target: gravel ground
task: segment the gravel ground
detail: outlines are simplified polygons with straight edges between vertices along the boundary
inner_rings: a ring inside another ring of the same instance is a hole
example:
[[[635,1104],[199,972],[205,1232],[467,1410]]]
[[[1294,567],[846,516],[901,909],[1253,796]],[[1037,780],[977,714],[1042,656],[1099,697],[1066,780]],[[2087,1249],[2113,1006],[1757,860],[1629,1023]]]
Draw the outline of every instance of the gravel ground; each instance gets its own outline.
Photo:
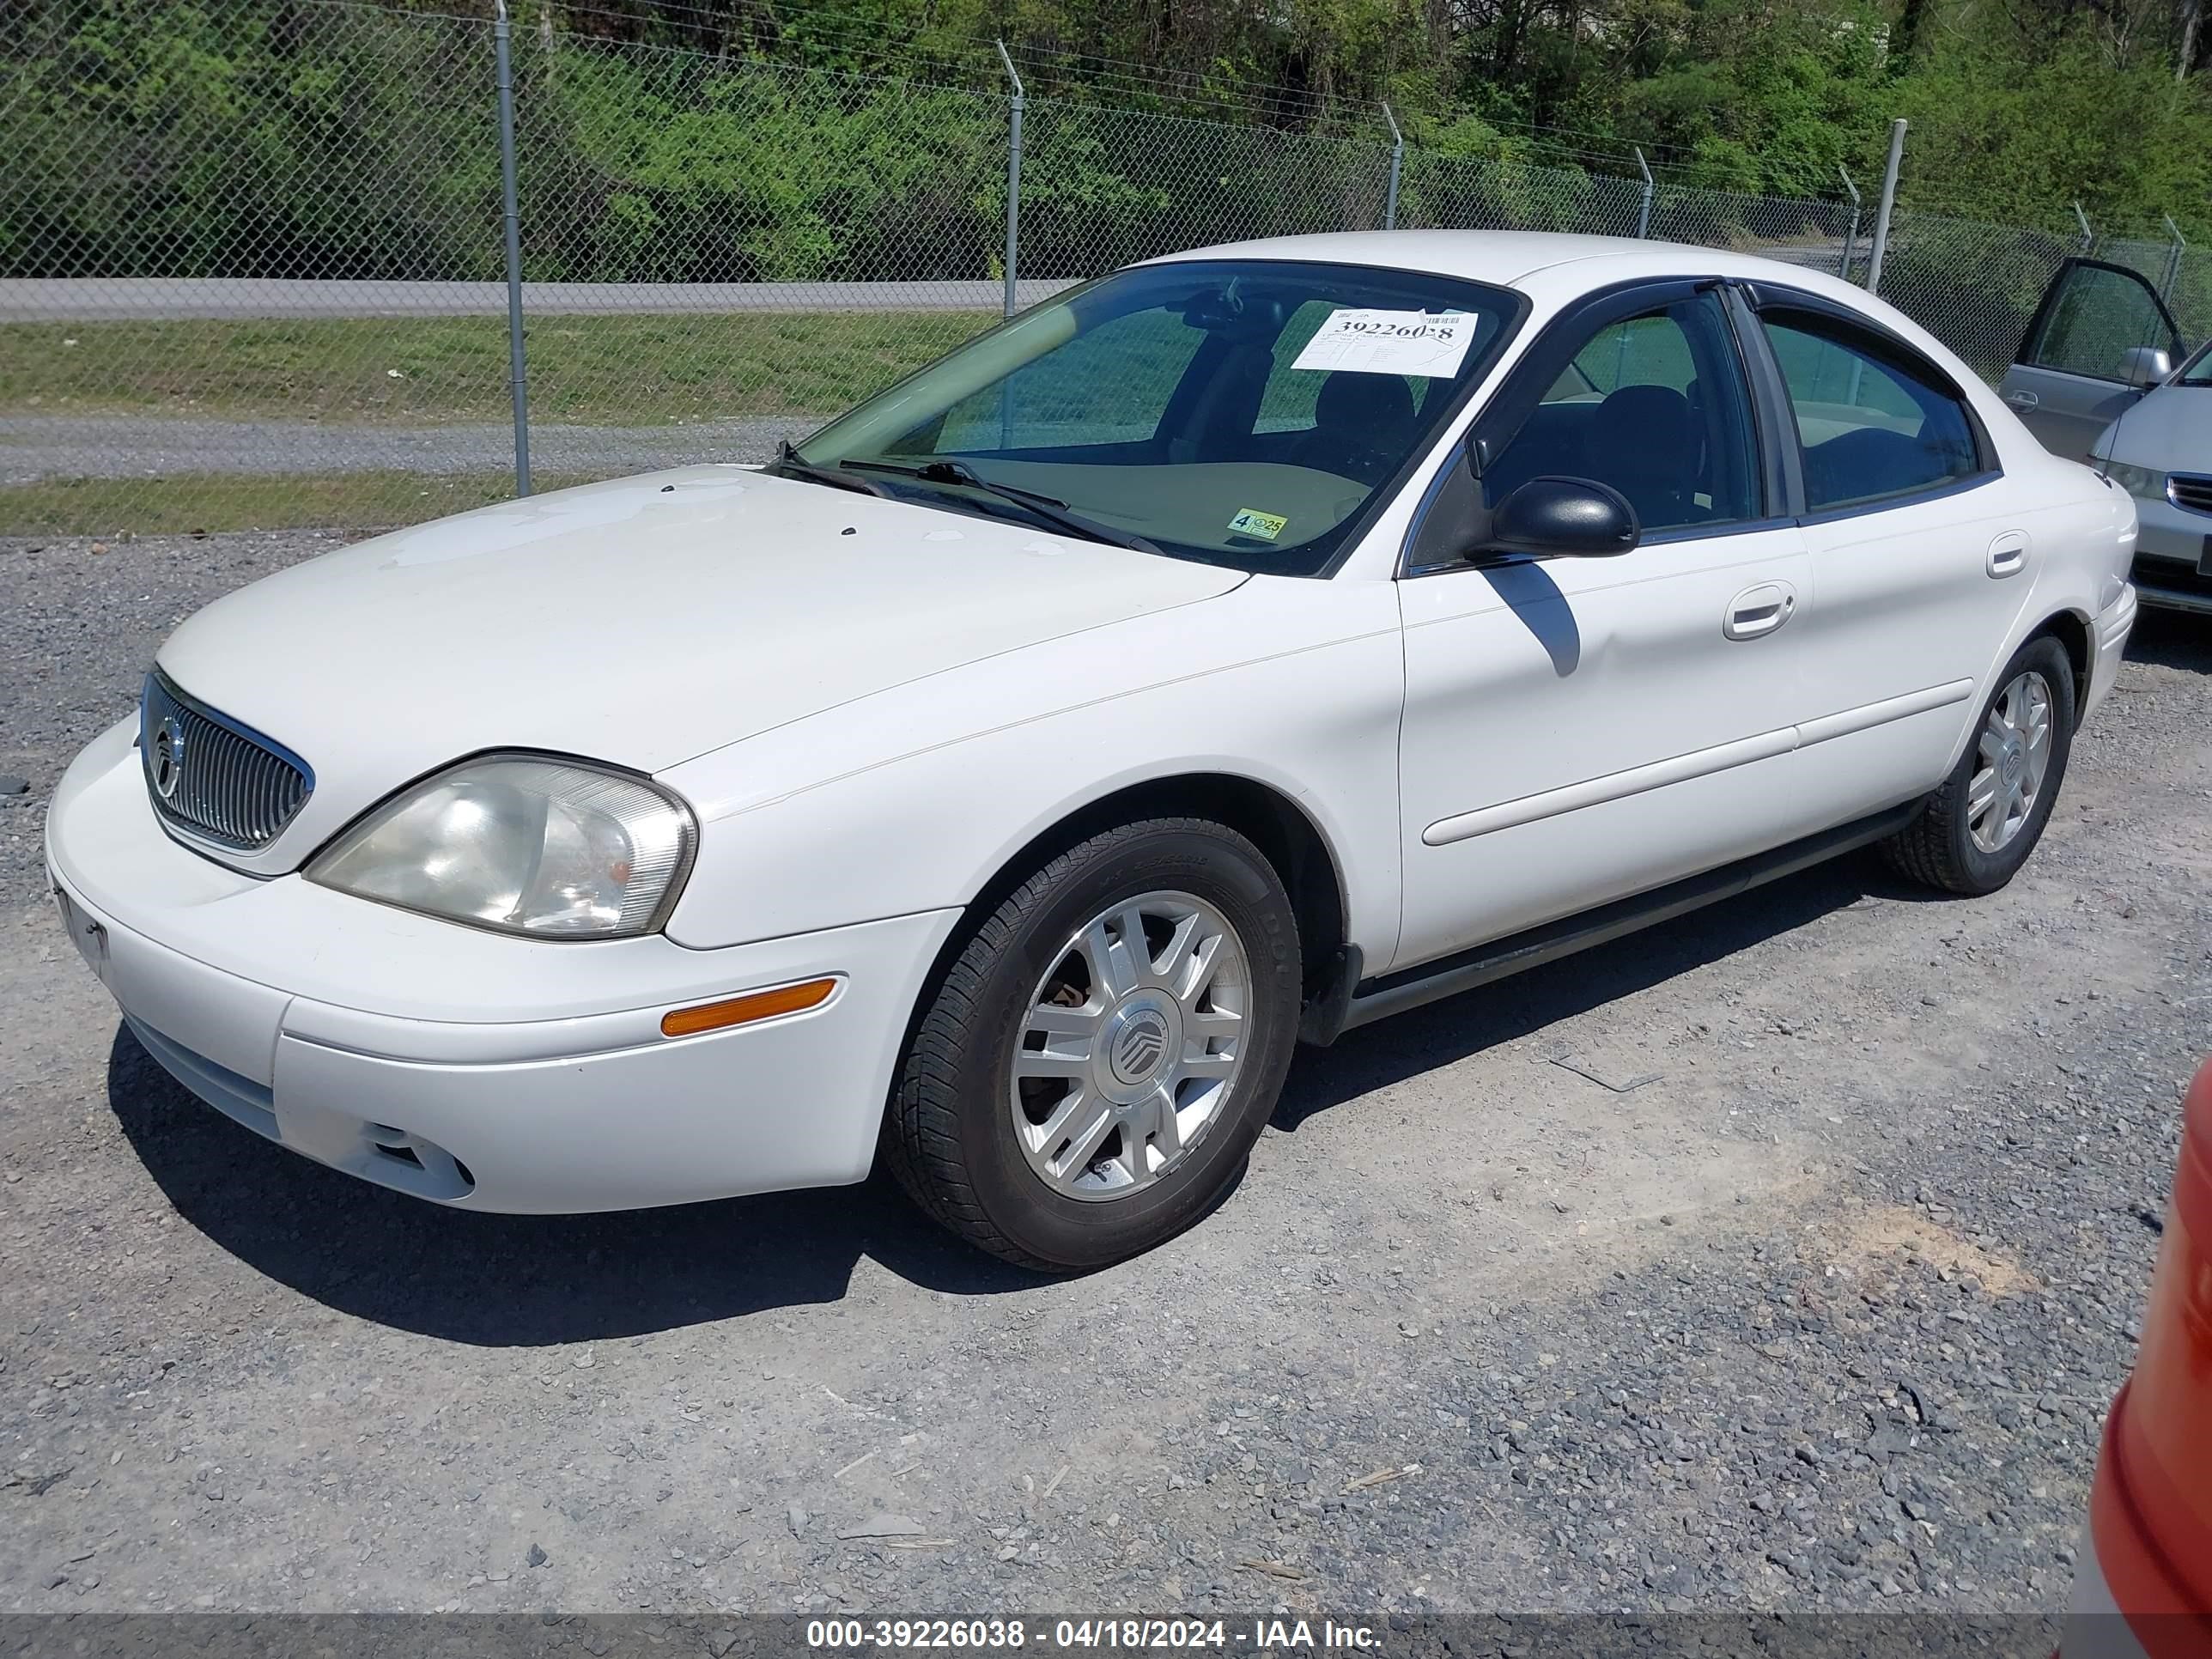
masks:
[[[145,416],[0,416],[0,488],[58,478],[158,478],[179,474],[325,475],[396,470],[434,476],[507,471],[514,463],[514,430],[506,423],[460,423],[421,427],[341,424],[298,420],[221,420]],[[644,427],[532,424],[532,465],[540,473],[609,476],[703,460],[765,461],[781,439],[800,440],[823,423],[820,416],[796,416]]]
[[[436,1211],[308,1165],[195,1105],[145,1060],[60,934],[37,890],[40,806],[72,748],[125,708],[151,644],[174,620],[223,589],[332,544],[297,532],[118,545],[0,544],[10,635],[0,656],[1,766],[33,787],[0,812],[0,1610],[647,1608],[660,1613],[1532,1609],[1856,1607],[2038,1613],[2063,1603],[2102,1411],[2126,1371],[2175,1150],[2178,1103],[2212,1007],[2212,633],[2148,617],[2114,696],[2083,735],[2046,844],[2011,889],[1984,902],[1935,901],[1856,858],[1573,962],[1364,1030],[1300,1061],[1249,1176],[1219,1213],[1174,1247],[1087,1279],[1054,1283],[1000,1268],[939,1237],[881,1186],[577,1220]]]

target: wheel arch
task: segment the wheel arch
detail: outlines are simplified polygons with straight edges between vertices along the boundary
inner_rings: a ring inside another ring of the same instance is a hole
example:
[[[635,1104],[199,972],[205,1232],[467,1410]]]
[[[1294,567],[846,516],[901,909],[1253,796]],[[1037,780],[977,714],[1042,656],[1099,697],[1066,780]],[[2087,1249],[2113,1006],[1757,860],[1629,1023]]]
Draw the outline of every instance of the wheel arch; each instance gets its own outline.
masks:
[[[2056,638],[2066,653],[2073,671],[2075,695],[2075,726],[2078,731],[2087,700],[2094,663],[2089,619],[2070,608],[2052,613],[2028,632],[2022,642],[2045,636]]]
[[[1253,841],[1285,882],[1299,927],[1302,974],[1309,998],[1338,977],[1349,931],[1350,901],[1340,855],[1313,817],[1279,787],[1243,774],[1194,769],[1126,783],[1067,808],[1002,858],[966,901],[961,922],[950,930],[922,978],[901,1038],[899,1052],[907,1052],[946,973],[979,926],[1028,876],[1065,849],[1118,824],[1160,817],[1204,817],[1224,824]],[[885,1105],[899,1085],[895,1066]]]
[[[1302,966],[1310,988],[1347,941],[1349,900],[1340,856],[1312,815],[1278,787],[1248,775],[1224,771],[1187,771],[1133,781],[1069,808],[1006,856],[981,882],[967,903],[967,925],[954,931],[957,941],[1029,875],[1060,852],[1114,826],[1147,818],[1180,817],[1206,818],[1243,834],[1268,859],[1291,896],[1300,933]]]
[[[2033,608],[2024,607],[2014,621],[1999,654],[1992,659],[1966,706],[1968,713],[1942,775],[1945,779],[1977,743],[1988,708],[2002,682],[2005,669],[2020,652],[2039,638],[2055,639],[2069,659],[2075,694],[2074,724],[2069,733],[2079,731],[2095,664],[2090,625],[2083,612],[2070,602],[2048,612],[2031,625],[2022,626],[2024,617],[2035,614]],[[1942,787],[1941,777],[1934,787]]]

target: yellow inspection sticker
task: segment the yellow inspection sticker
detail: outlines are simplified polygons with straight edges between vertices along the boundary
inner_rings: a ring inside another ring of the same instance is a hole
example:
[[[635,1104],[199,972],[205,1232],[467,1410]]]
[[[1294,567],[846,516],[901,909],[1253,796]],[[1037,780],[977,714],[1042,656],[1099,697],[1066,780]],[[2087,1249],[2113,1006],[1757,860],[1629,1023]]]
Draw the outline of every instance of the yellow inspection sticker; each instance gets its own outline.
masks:
[[[1287,522],[1287,518],[1247,508],[1238,511],[1229,522],[1228,529],[1231,533],[1247,536],[1272,542],[1278,538]]]

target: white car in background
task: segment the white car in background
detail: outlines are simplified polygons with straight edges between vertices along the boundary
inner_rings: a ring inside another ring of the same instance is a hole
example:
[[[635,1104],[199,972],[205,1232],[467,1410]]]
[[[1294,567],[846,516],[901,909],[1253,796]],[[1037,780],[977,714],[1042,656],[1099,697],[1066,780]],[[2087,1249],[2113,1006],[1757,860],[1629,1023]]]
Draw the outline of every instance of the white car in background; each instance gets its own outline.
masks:
[[[1313,236],[1202,250],[1121,270],[1015,318],[854,410],[763,470],[701,465],[525,500],[362,543],[250,586],[187,620],[160,649],[138,714],[100,736],[68,771],[48,817],[48,862],[67,925],[149,1053],[204,1102],[313,1159],[444,1205],[501,1211],[586,1212],[862,1180],[880,1152],[930,1214],[989,1251],[1046,1269],[1089,1268],[1168,1238],[1226,1193],[1273,1109],[1295,1047],[1623,933],[1867,842],[1942,889],[1986,894],[2020,869],[2051,814],[2077,723],[2108,690],[2135,612],[2130,498],[2041,447],[2000,400],[1922,330],[1858,290],[1792,267],[1688,246],[1553,235],[1425,232]]]

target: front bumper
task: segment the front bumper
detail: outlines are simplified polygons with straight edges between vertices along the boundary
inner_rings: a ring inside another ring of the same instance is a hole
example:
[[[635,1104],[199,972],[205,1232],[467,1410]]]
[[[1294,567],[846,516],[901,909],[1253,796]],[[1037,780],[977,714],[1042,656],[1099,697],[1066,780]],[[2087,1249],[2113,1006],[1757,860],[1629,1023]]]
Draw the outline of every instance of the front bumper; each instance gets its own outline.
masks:
[[[2161,498],[2154,501],[2137,499],[2138,532],[2133,578],[2146,605],[2212,615],[2212,515],[2181,508]]]
[[[494,1212],[567,1212],[642,1207],[865,1178],[900,1044],[925,976],[958,913],[942,910],[714,951],[691,951],[662,938],[588,943],[510,939],[356,900],[289,876],[263,881],[225,869],[169,840],[147,804],[126,720],[93,744],[62,780],[47,818],[48,872],[72,938],[151,1055],[201,1099],[258,1133],[331,1167],[428,1200]],[[659,1019],[669,1010],[822,975],[838,978],[837,992],[813,1010],[699,1036],[665,1038]]]

